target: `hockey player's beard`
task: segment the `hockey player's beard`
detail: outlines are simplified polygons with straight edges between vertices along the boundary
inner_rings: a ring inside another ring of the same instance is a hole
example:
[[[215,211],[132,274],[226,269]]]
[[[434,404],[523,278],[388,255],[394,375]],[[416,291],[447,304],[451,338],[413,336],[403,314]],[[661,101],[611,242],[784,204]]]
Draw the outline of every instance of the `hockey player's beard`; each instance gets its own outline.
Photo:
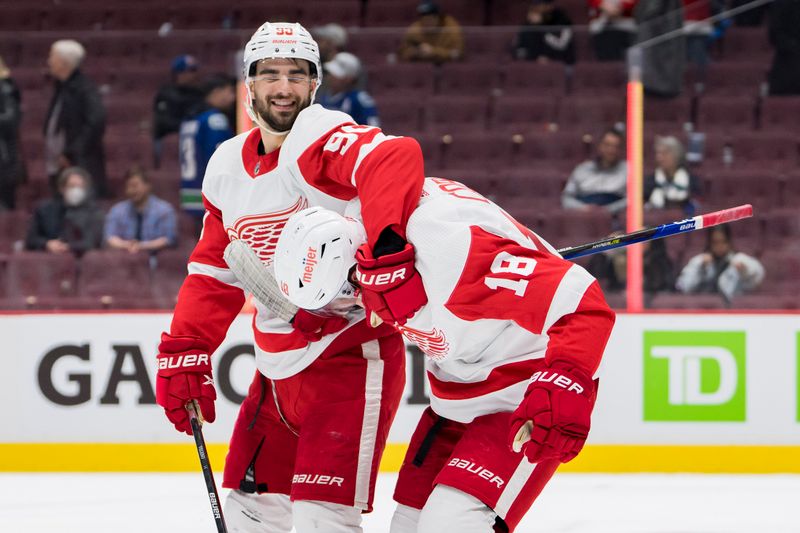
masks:
[[[255,110],[268,126],[272,130],[276,132],[282,132],[291,130],[296,119],[300,112],[309,106],[311,102],[310,94],[304,101],[298,101],[295,110],[287,116],[287,114],[282,112],[272,111],[269,102],[269,97],[263,100],[255,99]]]

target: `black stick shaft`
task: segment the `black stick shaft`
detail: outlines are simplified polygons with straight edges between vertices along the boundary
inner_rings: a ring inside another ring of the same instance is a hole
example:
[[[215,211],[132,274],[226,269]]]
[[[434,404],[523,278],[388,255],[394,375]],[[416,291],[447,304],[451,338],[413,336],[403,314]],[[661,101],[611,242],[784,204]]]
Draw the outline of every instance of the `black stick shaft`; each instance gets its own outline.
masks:
[[[195,443],[198,453],[212,511],[215,521],[218,533],[228,533],[222,510],[221,503],[214,479],[202,432],[202,428],[201,423],[197,416],[195,406],[190,403],[187,407]]]

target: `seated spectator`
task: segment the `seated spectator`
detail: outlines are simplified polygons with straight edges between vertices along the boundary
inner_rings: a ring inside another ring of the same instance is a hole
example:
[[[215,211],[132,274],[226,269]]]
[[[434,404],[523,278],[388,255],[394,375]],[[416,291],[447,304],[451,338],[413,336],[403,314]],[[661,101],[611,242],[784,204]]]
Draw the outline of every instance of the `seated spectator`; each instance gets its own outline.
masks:
[[[357,124],[380,127],[379,120],[374,100],[367,92],[356,88],[360,73],[362,69],[361,64],[357,57],[347,52],[340,52],[333,59],[323,65],[329,81],[329,88],[330,94],[326,94],[319,97],[319,102],[323,107],[344,112],[350,115]]]
[[[174,208],[167,202],[153,195],[150,181],[143,168],[133,167],[125,174],[125,194],[127,199],[112,206],[106,219],[104,234],[106,243],[110,248],[126,250],[132,253],[140,251],[155,252],[164,248],[175,246],[177,242],[176,215]]]
[[[568,180],[562,195],[562,206],[567,209],[579,209],[588,210],[602,208],[614,214],[626,208],[627,180],[627,162],[621,157],[622,151],[623,137],[619,132],[613,129],[608,129],[602,136],[597,148],[597,156],[578,165],[574,170]]]
[[[464,48],[461,27],[452,16],[442,13],[438,5],[430,1],[422,1],[417,8],[418,20],[411,25],[407,30],[399,52],[400,59],[406,61],[422,61],[440,63],[460,59],[463,55]]]
[[[218,74],[210,78],[204,85],[204,102],[199,112],[182,123],[180,129],[179,152],[181,167],[181,185],[180,200],[182,209],[197,219],[199,231],[204,211],[201,195],[202,183],[209,160],[216,149],[221,143],[235,135],[226,113],[234,106],[236,99],[235,80],[227,75]]]
[[[800,3],[796,0],[777,0],[770,6],[768,24],[770,42],[775,51],[771,68],[768,75],[769,91],[770,95],[800,95],[800,39],[797,34],[800,26]]]
[[[169,134],[178,132],[182,121],[194,115],[203,104],[203,94],[198,73],[199,65],[196,59],[190,55],[182,55],[175,58],[172,63],[171,72],[172,79],[170,83],[161,87],[156,95],[154,100],[153,137],[157,141]]]
[[[728,302],[736,295],[753,290],[760,285],[765,275],[764,268],[758,260],[743,253],[734,251],[732,243],[730,225],[722,225],[709,228],[705,252],[691,258],[681,272],[675,285],[682,293],[720,293]]]
[[[675,278],[675,270],[674,263],[667,250],[665,240],[655,240],[642,243],[643,251],[643,290],[648,296],[660,292],[674,292]],[[589,272],[600,281],[604,289],[610,292],[616,292],[625,290],[627,277],[627,251],[623,248],[618,248],[605,253],[593,255],[586,267]],[[610,236],[621,234],[618,232]]]
[[[564,10],[554,4],[554,0],[534,0],[528,10],[526,23],[520,30],[515,41],[514,54],[516,59],[544,62],[551,60],[571,65],[575,63],[575,46],[571,27],[572,21]]]
[[[21,114],[21,99],[19,90],[1,56],[0,59],[0,211],[6,209],[11,210],[15,209],[16,187],[24,178],[24,163],[18,151],[20,134]]]
[[[61,253],[72,252],[79,256],[88,250],[100,248],[102,243],[103,227],[103,214],[100,208],[95,205],[92,195],[91,184],[91,176],[81,167],[69,167],[61,172],[57,180],[58,194],[53,198],[45,201],[36,208],[31,221],[25,244],[27,250],[43,250],[53,253]]]
[[[638,0],[587,0],[589,11],[589,32],[591,36],[591,42],[595,57],[599,61],[618,61],[624,59],[627,48],[632,44],[636,30],[636,24],[632,13]]]
[[[697,209],[697,197],[700,193],[700,180],[685,167],[684,148],[680,141],[672,136],[656,137],[655,146],[655,153],[656,167],[654,173],[645,178],[643,187],[645,207],[652,209],[670,209],[681,208],[687,216],[693,216]]]

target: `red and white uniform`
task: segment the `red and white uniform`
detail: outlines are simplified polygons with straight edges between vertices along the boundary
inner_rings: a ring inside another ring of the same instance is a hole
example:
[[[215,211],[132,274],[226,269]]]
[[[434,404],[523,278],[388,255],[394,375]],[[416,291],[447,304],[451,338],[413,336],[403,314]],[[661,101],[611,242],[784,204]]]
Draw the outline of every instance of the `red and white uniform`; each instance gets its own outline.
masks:
[[[436,485],[450,486],[486,504],[512,531],[559,466],[557,459],[531,465],[523,454],[511,452],[508,440],[511,414],[520,404],[533,373],[559,360],[578,367],[591,376],[596,372],[615,319],[595,279],[579,266],[563,259],[549,243],[517,222],[496,205],[458,182],[437,178],[426,178],[422,197],[407,226],[407,238],[416,250],[416,262],[429,302],[399,329],[426,353],[426,367],[431,389],[431,407],[423,416],[415,432],[399,477],[394,499],[409,508],[422,509]],[[447,521],[453,513],[424,507],[421,524],[429,517],[427,525],[419,530],[436,529],[437,520]],[[440,501],[441,493],[434,493],[433,501]],[[431,522],[430,514],[442,513]]]
[[[596,312],[610,313],[596,280],[580,266],[562,259],[550,244],[530,230],[520,225],[498,206],[459,183],[438,178],[427,178],[421,201],[408,222],[407,237],[416,249],[416,264],[428,296],[428,303],[401,328],[406,338],[415,343],[427,354],[426,363],[432,394],[431,406],[439,414],[454,421],[469,422],[480,415],[513,410],[519,405],[537,362],[542,359],[574,362],[591,375],[596,371],[607,339],[606,323],[593,319]]]
[[[348,201],[358,196],[363,199],[363,217],[370,245],[374,244],[382,228],[391,227],[403,237],[405,224],[418,199],[423,179],[421,154],[418,144],[411,138],[386,136],[376,127],[355,125],[348,115],[313,105],[301,112],[279,151],[259,155],[260,132],[257,128],[228,140],[219,147],[210,160],[203,183],[203,194],[206,211],[202,235],[190,258],[189,274],[180,291],[171,329],[172,335],[193,335],[208,341],[212,351],[216,349],[244,302],[244,293],[223,259],[224,248],[232,239],[244,239],[266,264],[270,263],[279,234],[291,214],[308,206],[319,205],[343,214]],[[310,364],[335,342],[340,350],[386,334],[386,329],[375,331],[363,324],[362,316],[356,316],[345,330],[309,344],[287,323],[257,303],[253,326],[257,366],[268,378],[281,379],[296,374]]]
[[[286,322],[258,303],[253,321],[257,374],[236,422],[225,469],[224,486],[249,492],[287,494],[293,499],[329,502],[366,510],[371,507],[377,468],[403,390],[405,353],[400,335],[388,325],[371,329],[361,313],[343,330],[310,344]],[[414,139],[384,135],[378,128],[356,125],[348,115],[313,105],[301,111],[279,150],[266,154],[260,153],[261,135],[257,128],[224,142],[211,157],[203,183],[203,197],[206,209],[203,231],[188,265],[189,274],[180,290],[170,334],[199,337],[215,352],[244,302],[244,292],[222,258],[224,249],[232,239],[245,239],[265,264],[270,264],[278,237],[291,213],[315,204],[342,213],[348,202],[358,196],[363,202],[363,219],[371,246],[387,226],[403,237],[407,220],[419,200],[423,179],[421,148]],[[337,386],[330,386],[333,375]]]

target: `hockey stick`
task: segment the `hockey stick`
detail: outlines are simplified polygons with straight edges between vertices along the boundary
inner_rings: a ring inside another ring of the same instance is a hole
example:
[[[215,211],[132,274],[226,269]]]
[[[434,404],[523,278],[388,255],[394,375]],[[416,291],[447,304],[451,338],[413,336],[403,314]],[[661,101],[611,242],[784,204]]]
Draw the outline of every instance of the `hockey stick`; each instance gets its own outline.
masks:
[[[199,409],[196,402],[192,401],[186,405],[195,442],[198,453],[207,490],[212,512],[213,513],[218,533],[226,533],[228,532],[220,504],[219,496],[214,479],[202,432],[202,421],[199,415]]]
[[[622,247],[637,243],[660,239],[669,236],[693,231],[751,217],[753,213],[752,204],[743,205],[657,226],[643,229],[577,246],[563,248],[558,250],[564,259],[573,259]]]
[[[281,292],[274,277],[271,267],[266,267],[249,245],[242,240],[234,240],[228,244],[224,252],[223,257],[232,272],[237,278],[247,292],[252,293],[255,298],[283,320],[290,322],[298,310]]]

